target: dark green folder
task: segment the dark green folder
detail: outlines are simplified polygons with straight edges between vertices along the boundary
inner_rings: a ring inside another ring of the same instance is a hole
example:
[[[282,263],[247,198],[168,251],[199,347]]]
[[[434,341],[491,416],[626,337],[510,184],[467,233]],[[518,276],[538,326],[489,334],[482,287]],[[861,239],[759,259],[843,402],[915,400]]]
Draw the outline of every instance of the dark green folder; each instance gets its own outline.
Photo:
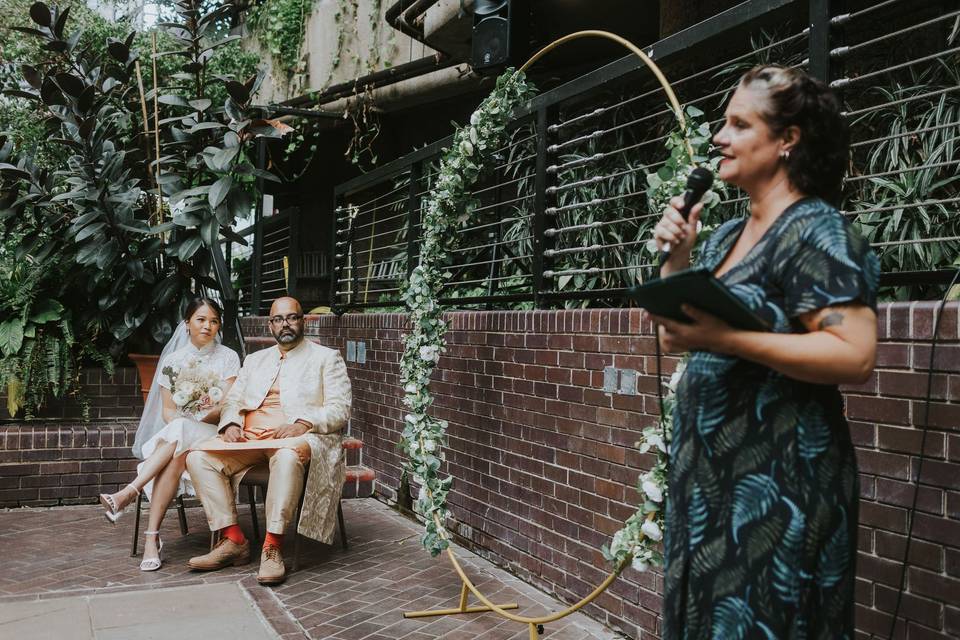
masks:
[[[758,316],[705,268],[692,268],[630,288],[628,294],[638,305],[654,314],[683,322],[689,322],[690,318],[681,311],[681,304],[688,304],[720,318],[735,328],[756,331],[769,331],[771,327],[766,321]]]

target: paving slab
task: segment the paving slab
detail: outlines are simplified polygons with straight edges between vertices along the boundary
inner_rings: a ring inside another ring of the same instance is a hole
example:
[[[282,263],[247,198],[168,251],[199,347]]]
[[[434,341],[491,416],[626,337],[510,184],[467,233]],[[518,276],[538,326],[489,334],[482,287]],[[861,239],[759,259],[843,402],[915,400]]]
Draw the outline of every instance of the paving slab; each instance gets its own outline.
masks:
[[[245,594],[238,583],[223,583],[117,593],[110,593],[46,599],[29,602],[0,603],[0,638],[20,638],[62,640],[162,640],[170,638],[181,640],[207,640],[231,637],[246,640],[278,640],[279,636],[265,619],[251,598]]]

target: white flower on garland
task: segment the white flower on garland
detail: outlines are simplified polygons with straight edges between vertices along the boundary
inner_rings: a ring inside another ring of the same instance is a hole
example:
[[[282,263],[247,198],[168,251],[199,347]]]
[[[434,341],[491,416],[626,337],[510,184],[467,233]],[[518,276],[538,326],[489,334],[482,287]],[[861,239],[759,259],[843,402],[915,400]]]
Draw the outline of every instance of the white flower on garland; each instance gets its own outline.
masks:
[[[644,493],[651,501],[659,503],[663,501],[663,489],[655,483],[649,480],[647,480],[642,482],[641,486]]]
[[[649,538],[655,542],[661,540],[662,536],[662,532],[657,523],[653,520],[646,520],[641,527],[641,531]]]

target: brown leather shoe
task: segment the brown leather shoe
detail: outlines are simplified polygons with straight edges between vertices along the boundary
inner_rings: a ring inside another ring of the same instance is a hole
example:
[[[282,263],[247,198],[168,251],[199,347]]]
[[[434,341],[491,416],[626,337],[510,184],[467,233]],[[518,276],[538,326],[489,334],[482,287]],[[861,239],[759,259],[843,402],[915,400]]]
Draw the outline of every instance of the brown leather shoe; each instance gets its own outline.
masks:
[[[188,566],[192,569],[207,571],[220,569],[232,565],[236,566],[249,563],[250,557],[249,541],[245,541],[240,546],[228,538],[223,537],[209,553],[191,558],[188,562]]]
[[[281,551],[278,547],[271,545],[263,547],[258,575],[257,579],[260,584],[267,585],[274,585],[282,583],[285,579],[286,571]]]

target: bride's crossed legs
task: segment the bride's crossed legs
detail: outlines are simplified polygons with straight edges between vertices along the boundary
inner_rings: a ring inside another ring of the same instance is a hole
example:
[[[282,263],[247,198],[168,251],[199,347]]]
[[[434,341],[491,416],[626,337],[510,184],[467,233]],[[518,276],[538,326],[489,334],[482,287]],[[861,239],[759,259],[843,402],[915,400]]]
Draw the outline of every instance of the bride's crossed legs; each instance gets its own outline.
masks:
[[[118,514],[138,496],[146,484],[154,480],[146,532],[158,532],[169,505],[176,496],[180,485],[180,479],[185,470],[187,450],[175,456],[178,442],[158,440],[155,450],[139,467],[137,477],[129,484],[116,493],[101,497],[101,501],[109,510],[112,504],[114,513]],[[158,535],[145,535],[143,562],[159,559]]]

